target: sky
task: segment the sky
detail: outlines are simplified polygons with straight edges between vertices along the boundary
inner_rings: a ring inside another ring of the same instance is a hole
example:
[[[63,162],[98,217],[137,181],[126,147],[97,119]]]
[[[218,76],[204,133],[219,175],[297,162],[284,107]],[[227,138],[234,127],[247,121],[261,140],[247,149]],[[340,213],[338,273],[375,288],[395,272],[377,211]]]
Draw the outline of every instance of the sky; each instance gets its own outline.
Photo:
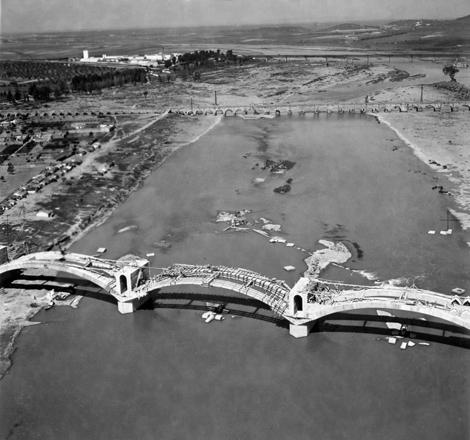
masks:
[[[73,30],[132,28],[142,27],[147,28],[214,25],[228,25],[298,23],[335,21],[417,19],[421,18],[434,19],[456,18],[470,14],[470,0],[269,0],[0,0],[0,34],[15,32],[39,32]]]

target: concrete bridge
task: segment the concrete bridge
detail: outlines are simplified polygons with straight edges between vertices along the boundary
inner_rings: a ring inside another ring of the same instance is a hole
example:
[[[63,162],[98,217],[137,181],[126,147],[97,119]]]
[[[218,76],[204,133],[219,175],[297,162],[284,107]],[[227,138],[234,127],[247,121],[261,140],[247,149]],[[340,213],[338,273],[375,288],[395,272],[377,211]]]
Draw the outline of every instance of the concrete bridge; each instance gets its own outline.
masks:
[[[340,312],[364,309],[377,309],[402,310],[421,314],[442,319],[470,330],[470,297],[451,296],[412,287],[399,287],[391,285],[371,286],[361,286],[319,279],[313,279],[301,278],[289,293],[289,306],[283,315],[294,324],[290,326],[291,334],[296,337],[307,336],[316,320],[325,316]]]
[[[118,260],[110,260],[73,253],[57,252],[42,252],[25,255],[9,262],[5,246],[0,251],[0,285],[15,276],[15,272],[30,269],[51,269],[75,275],[94,283],[116,299],[119,312],[124,314],[133,312],[151,297],[151,292],[170,286],[185,285],[220,288],[237,292],[265,303],[277,314],[290,322],[290,334],[295,337],[307,336],[316,320],[327,315],[361,309],[388,309],[409,311],[443,319],[470,330],[470,297],[449,296],[421,289],[397,287],[389,285],[379,286],[360,286],[316,279],[301,278],[292,289],[284,281],[266,277],[246,269],[221,266],[176,264],[166,269],[161,269],[158,275],[150,276],[149,260],[133,256],[128,256]]]
[[[275,116],[297,114],[304,115],[310,113],[314,114],[325,113],[371,113],[394,112],[453,112],[462,111],[466,112],[470,111],[470,102],[440,102],[418,103],[414,102],[410,103],[381,103],[369,102],[361,104],[357,103],[315,104],[310,104],[306,105],[296,104],[291,105],[281,104],[241,106],[216,106],[192,108],[174,108],[169,110],[169,113],[174,113],[182,115],[207,115],[242,116],[269,115]]]

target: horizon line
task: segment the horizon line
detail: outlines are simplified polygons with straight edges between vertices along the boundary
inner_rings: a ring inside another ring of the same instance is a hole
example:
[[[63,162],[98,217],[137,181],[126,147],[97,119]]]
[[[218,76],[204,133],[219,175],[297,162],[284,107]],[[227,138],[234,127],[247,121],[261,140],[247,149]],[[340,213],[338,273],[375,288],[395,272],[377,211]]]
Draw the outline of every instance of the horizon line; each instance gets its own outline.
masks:
[[[24,31],[14,32],[16,31],[4,32],[0,31],[0,37],[4,38],[8,35],[25,35],[44,34],[65,33],[84,32],[99,31],[97,32],[114,31],[143,30],[165,29],[208,28],[215,28],[260,27],[277,26],[281,27],[285,26],[302,25],[314,25],[318,23],[324,24],[333,23],[361,23],[380,22],[389,23],[399,21],[412,21],[419,20],[434,21],[452,21],[469,16],[469,15],[450,18],[430,19],[421,17],[419,18],[405,18],[373,19],[369,18],[346,20],[333,20],[327,19],[304,22],[300,21],[284,22],[277,21],[266,23],[253,23],[236,25],[230,24],[205,24],[197,26],[193,25],[182,25],[174,26],[168,25],[156,27],[140,26],[100,28],[74,29],[61,29],[50,31],[45,30],[29,31]]]

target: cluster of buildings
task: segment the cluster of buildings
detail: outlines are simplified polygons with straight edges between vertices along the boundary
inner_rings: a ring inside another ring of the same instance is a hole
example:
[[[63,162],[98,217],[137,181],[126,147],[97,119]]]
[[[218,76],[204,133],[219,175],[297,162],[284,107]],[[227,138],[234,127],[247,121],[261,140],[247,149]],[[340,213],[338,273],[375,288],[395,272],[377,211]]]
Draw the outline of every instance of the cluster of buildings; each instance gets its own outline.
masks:
[[[28,182],[17,190],[10,196],[2,201],[0,205],[0,214],[10,209],[18,203],[22,199],[26,198],[29,194],[33,194],[38,192],[47,185],[56,181],[82,162],[80,161],[73,161],[66,163],[61,163],[47,167],[39,174],[30,179]]]
[[[130,56],[122,55],[108,55],[104,54],[100,57],[90,57],[88,50],[83,50],[83,58],[74,61],[77,61],[91,63],[115,63],[137,65],[145,67],[154,67],[159,64],[163,64],[167,60],[177,59],[183,53],[178,53],[164,54],[161,52],[157,54],[149,55],[134,55]]]

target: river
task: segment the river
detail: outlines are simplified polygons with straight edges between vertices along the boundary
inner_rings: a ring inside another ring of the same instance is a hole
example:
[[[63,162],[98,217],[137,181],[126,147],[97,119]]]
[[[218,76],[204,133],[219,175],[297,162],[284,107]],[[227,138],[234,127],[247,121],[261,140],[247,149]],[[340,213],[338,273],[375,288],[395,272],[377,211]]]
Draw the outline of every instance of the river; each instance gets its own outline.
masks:
[[[0,438],[11,439],[182,439],[312,439],[405,439],[467,439],[469,435],[470,384],[469,379],[470,353],[465,349],[438,343],[401,350],[369,333],[320,332],[296,341],[283,326],[243,317],[205,324],[198,311],[148,307],[126,316],[120,315],[114,303],[85,297],[77,310],[62,307],[40,312],[34,319],[44,324],[26,328],[18,339],[11,370],[0,382]],[[382,281],[392,279],[447,293],[456,286],[469,290],[467,233],[454,224],[452,236],[428,235],[428,230],[444,229],[446,209],[453,206],[451,198],[432,190],[440,176],[421,163],[394,133],[368,115],[326,115],[254,120],[228,118],[199,140],[177,151],[102,225],[74,244],[70,251],[94,254],[99,246],[107,247],[106,258],[116,258],[129,253],[143,255],[152,252],[151,267],[164,267],[176,262],[238,266],[283,279],[293,285],[305,268],[306,253],[296,249],[319,250],[318,239],[343,240],[353,255],[345,266],[352,270],[326,269],[324,278],[371,282],[350,270],[364,271]],[[252,233],[223,231],[227,224],[214,223],[219,210],[252,210],[248,217],[252,223],[262,217],[282,226],[281,235],[298,245],[293,248],[271,243],[263,236]],[[259,169],[267,158],[293,160],[296,166],[282,175]],[[292,178],[290,193],[279,195],[272,190]],[[156,248],[152,244],[164,240],[172,245],[169,249]],[[282,267],[293,264],[296,270],[287,274]]]

